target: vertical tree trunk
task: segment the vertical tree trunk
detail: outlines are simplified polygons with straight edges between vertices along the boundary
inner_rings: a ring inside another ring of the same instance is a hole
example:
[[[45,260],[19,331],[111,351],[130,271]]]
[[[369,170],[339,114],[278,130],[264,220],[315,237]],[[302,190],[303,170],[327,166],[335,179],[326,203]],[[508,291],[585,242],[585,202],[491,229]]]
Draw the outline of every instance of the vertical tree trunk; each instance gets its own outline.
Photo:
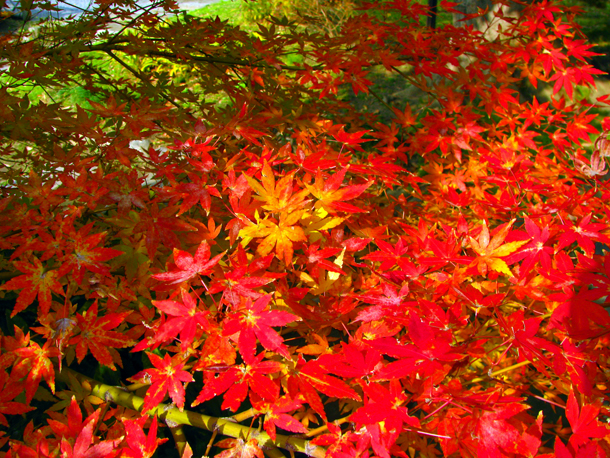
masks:
[[[463,14],[454,14],[453,20],[455,25],[460,26],[467,26],[472,25],[474,29],[482,32],[488,40],[492,41],[497,38],[501,27],[505,29],[508,25],[507,20],[518,17],[523,6],[509,0],[498,1],[488,0],[461,0],[456,8]],[[485,13],[477,17],[468,19],[467,16],[485,11]]]

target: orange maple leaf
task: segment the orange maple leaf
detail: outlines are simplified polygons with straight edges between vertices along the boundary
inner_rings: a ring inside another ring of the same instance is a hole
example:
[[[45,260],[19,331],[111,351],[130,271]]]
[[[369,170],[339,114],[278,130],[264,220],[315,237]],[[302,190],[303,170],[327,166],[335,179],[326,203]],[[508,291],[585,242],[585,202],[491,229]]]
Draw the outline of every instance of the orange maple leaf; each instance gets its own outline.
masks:
[[[516,219],[512,219],[509,223],[504,225],[490,240],[489,230],[485,221],[477,239],[470,237],[471,246],[479,256],[473,262],[470,266],[477,266],[478,270],[481,275],[487,275],[488,269],[504,274],[510,277],[514,276],[505,261],[501,258],[507,256],[515,251],[530,240],[521,240],[507,243],[503,243]]]
[[[283,177],[276,183],[274,172],[266,161],[261,171],[262,187],[258,181],[251,177],[244,175],[250,186],[259,196],[255,198],[264,202],[262,208],[271,212],[290,212],[299,208],[309,202],[303,199],[310,193],[307,189],[293,193],[294,189],[294,185],[293,174],[288,174]]]
[[[239,235],[245,239],[244,241],[246,245],[251,239],[264,237],[264,239],[258,246],[257,253],[262,256],[266,256],[275,248],[275,253],[278,258],[284,261],[287,266],[292,264],[293,250],[293,242],[308,241],[302,227],[296,224],[305,212],[305,210],[299,210],[291,213],[281,213],[279,223],[271,218],[260,219],[258,212],[255,215],[257,223],[241,229]]]

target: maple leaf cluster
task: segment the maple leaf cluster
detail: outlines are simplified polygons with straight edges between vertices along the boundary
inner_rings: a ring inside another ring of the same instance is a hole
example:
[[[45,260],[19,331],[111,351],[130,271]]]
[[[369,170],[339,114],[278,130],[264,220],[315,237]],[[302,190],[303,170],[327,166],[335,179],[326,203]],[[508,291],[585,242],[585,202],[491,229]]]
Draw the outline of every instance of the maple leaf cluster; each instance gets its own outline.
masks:
[[[132,2],[96,2],[92,10],[65,24],[44,22],[34,31],[0,37],[2,75],[0,117],[0,270],[3,316],[0,320],[0,457],[149,457],[174,445],[179,456],[260,457],[299,452],[316,457],[610,457],[608,386],[610,371],[610,187],[606,178],[610,124],[595,115],[608,100],[578,100],[576,86],[594,86],[591,48],[573,22],[573,9],[546,0],[525,5],[518,18],[504,18],[494,40],[468,26],[425,27],[426,7],[409,1],[363,3],[337,34],[327,37],[288,20],[271,19],[252,33],[218,20],[179,15],[169,21],[152,7],[139,11]],[[418,102],[387,102],[390,119],[360,109],[345,93],[377,97],[374,77],[400,78],[417,93]],[[92,97],[76,105],[65,94],[76,85]],[[114,20],[127,25],[116,32],[107,28]],[[549,89],[534,98],[531,87]]]

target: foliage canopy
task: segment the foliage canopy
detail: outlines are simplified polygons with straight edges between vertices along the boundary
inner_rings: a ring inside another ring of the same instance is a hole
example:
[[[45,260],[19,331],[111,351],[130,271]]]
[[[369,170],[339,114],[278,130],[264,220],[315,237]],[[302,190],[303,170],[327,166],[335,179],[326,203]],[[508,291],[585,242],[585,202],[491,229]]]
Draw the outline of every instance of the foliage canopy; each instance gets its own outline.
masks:
[[[426,28],[426,6],[404,0],[363,3],[331,34],[290,19],[272,19],[247,31],[222,21],[177,14],[171,1],[140,8],[130,0],[97,0],[94,9],[66,22],[50,21],[0,37],[1,271],[4,316],[0,317],[0,452],[3,457],[151,457],[159,447],[175,448],[180,456],[278,457],[297,452],[316,457],[396,456],[569,457],[610,455],[608,398],[610,319],[607,309],[610,290],[610,189],[606,180],[610,122],[598,120],[595,109],[608,101],[590,102],[580,96],[598,72],[587,61],[593,54],[573,21],[573,10],[548,0],[525,4],[521,16],[505,19],[494,41],[467,27]],[[377,92],[372,81],[402,80],[408,96],[392,100]],[[372,98],[386,110],[377,114],[366,109]],[[51,2],[32,2],[29,6],[53,10]]]

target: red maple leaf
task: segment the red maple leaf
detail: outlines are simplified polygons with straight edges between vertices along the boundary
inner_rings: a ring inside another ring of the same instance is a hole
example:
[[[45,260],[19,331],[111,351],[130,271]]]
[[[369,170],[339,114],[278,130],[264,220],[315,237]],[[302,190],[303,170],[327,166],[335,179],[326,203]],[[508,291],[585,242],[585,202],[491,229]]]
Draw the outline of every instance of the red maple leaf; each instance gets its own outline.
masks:
[[[339,254],[342,250],[336,247],[328,247],[321,249],[319,244],[315,243],[305,248],[305,256],[301,257],[302,260],[309,265],[308,269],[313,278],[319,278],[320,273],[325,269],[331,272],[334,272],[346,275],[344,271],[340,269],[338,265],[325,259],[326,258]]]
[[[359,408],[350,416],[350,420],[359,425],[369,425],[384,421],[393,421],[393,423],[398,424],[398,430],[402,429],[403,424],[418,428],[420,425],[418,418],[409,416],[407,407],[403,405],[409,400],[398,381],[391,381],[388,388],[375,382],[363,385],[363,390],[365,394],[365,401],[363,406]]]
[[[359,151],[363,151],[359,145],[365,142],[372,141],[367,139],[362,139],[363,135],[369,133],[369,131],[362,131],[351,133],[345,132],[342,126],[339,131],[332,134],[337,141],[346,145],[354,147],[354,149]],[[365,86],[358,86],[362,92],[368,92]],[[359,92],[354,85],[355,93]],[[361,81],[369,81],[364,79]]]
[[[411,263],[407,256],[412,247],[408,242],[405,237],[400,237],[395,246],[383,240],[375,240],[375,244],[381,249],[368,254],[362,258],[377,262],[382,262],[378,270],[385,271],[396,266],[401,270]]]
[[[66,410],[66,416],[57,412],[50,412],[52,419],[47,420],[50,428],[56,436],[68,439],[75,439],[82,430],[84,424],[81,410],[75,396],[73,396]]]
[[[162,194],[170,199],[170,204],[182,200],[177,216],[179,216],[187,211],[197,204],[200,204],[201,207],[208,215],[211,207],[211,195],[217,197],[221,197],[220,193],[215,187],[206,185],[207,179],[205,175],[203,177],[197,174],[189,174],[189,182],[183,183],[173,183],[173,186],[169,186],[162,188]]]
[[[104,104],[89,100],[88,101],[92,108],[93,109],[87,110],[104,117],[122,117],[126,114],[123,110],[128,103],[117,104],[114,96],[110,96]]]
[[[117,445],[124,439],[121,437],[114,440],[109,440],[101,441],[92,446],[94,439],[93,431],[98,422],[101,410],[97,410],[85,420],[83,428],[79,433],[73,446],[66,438],[62,438],[61,443],[61,454],[62,458],[114,458],[119,452]]]
[[[422,366],[418,362],[424,361],[434,369],[441,364],[432,360],[418,348],[411,344],[403,345],[399,343],[395,338],[383,337],[370,342],[371,346],[380,352],[398,360],[389,363],[377,371],[372,380],[378,381],[398,379],[404,377],[421,370]]]
[[[181,245],[180,244],[176,233],[187,231],[192,231],[196,229],[184,221],[176,217],[176,206],[167,206],[160,209],[156,203],[152,203],[148,208],[146,212],[141,212],[137,213],[136,217],[138,221],[132,230],[136,233],[143,233],[146,239],[146,246],[149,258],[153,258],[155,255],[160,243],[163,242],[163,246],[171,248]]]
[[[279,395],[279,386],[267,376],[281,371],[283,365],[277,361],[264,360],[265,352],[253,357],[249,364],[229,367],[222,367],[222,372],[220,376],[207,379],[202,390],[192,405],[195,406],[225,392],[222,408],[237,411],[250,390],[262,399],[268,402],[275,402]],[[215,367],[209,367],[205,370],[214,371]]]
[[[326,455],[330,458],[345,458],[358,456],[359,452],[356,448],[357,443],[360,449],[361,443],[359,435],[350,430],[343,432],[340,426],[338,426],[333,423],[328,423],[327,426],[329,433],[318,436],[311,441],[313,445],[328,446]]]
[[[237,353],[231,342],[230,338],[222,336],[220,329],[213,329],[209,334],[201,348],[201,358],[192,366],[192,371],[211,370],[222,369],[227,370],[236,363]]]
[[[409,334],[414,344],[421,350],[424,355],[431,360],[450,361],[460,359],[463,355],[457,352],[458,348],[454,345],[454,338],[450,330],[440,329],[437,326],[429,324],[415,313],[411,312],[409,316],[408,326]]]
[[[169,300],[153,301],[153,305],[166,314],[173,317],[162,323],[151,342],[141,341],[132,351],[138,351],[144,348],[156,347],[160,344],[176,338],[179,333],[180,336],[181,348],[183,352],[191,345],[198,329],[208,330],[210,325],[206,317],[209,312],[200,310],[197,306],[197,302],[189,293],[183,292],[182,297],[182,303]]]
[[[550,323],[548,329],[556,328],[565,329],[570,336],[577,339],[593,338],[602,335],[610,330],[610,316],[603,306],[593,301],[597,294],[595,290],[567,288],[563,293],[551,294],[549,297],[554,300],[561,301],[559,306],[553,311]]]
[[[381,286],[381,291],[377,288],[366,294],[357,296],[357,299],[361,300],[367,303],[376,304],[372,307],[369,307],[361,311],[357,317],[357,321],[361,321],[368,322],[382,319],[383,317],[392,316],[402,313],[404,300],[409,295],[409,288],[408,283],[405,283],[398,292],[396,287],[384,282]]]
[[[563,232],[559,239],[559,242],[556,251],[561,250],[576,241],[581,249],[582,248],[587,256],[592,257],[595,251],[595,247],[594,240],[604,243],[610,244],[608,237],[600,233],[601,230],[606,229],[607,225],[604,223],[591,223],[592,214],[589,214],[579,221],[577,225],[565,224],[557,226]]]
[[[553,89],[553,95],[557,94],[561,88],[565,89],[569,97],[571,98],[573,94],[573,85],[576,81],[576,73],[574,68],[568,67],[570,68],[562,68],[558,69],[554,75],[548,81],[555,81]]]
[[[511,419],[521,412],[527,409],[527,405],[516,403],[512,403],[502,404],[498,403],[493,406],[493,410],[485,412],[480,418],[477,425],[477,433],[479,438],[478,451],[478,456],[482,458],[499,458],[511,453],[518,453],[518,447],[521,437],[521,429],[518,420]]]
[[[583,403],[583,407],[579,407],[573,389],[569,395],[566,407],[566,416],[572,429],[572,434],[569,440],[569,444],[576,449],[585,444],[592,438],[600,438],[605,437],[610,434],[610,430],[598,421],[600,409],[600,407],[589,403]]]
[[[210,285],[209,290],[210,294],[214,294],[221,291],[223,292],[223,301],[234,306],[238,305],[241,297],[255,299],[262,297],[263,293],[256,292],[255,289],[270,283],[276,279],[269,277],[262,277],[246,276],[247,268],[243,267],[224,273],[225,278],[221,279]],[[273,258],[272,254],[265,257]]]
[[[536,359],[548,366],[552,368],[552,363],[543,352],[544,350],[551,354],[558,355],[561,351],[560,347],[543,338],[535,336],[539,331],[541,320],[540,318],[530,318],[526,319],[523,311],[518,311],[507,317],[499,317],[498,322],[507,334],[513,336],[514,342],[519,348],[519,353],[525,358],[532,360]],[[541,371],[546,371],[542,366]]]
[[[473,259],[472,257],[463,256],[460,254],[462,250],[461,243],[452,235],[444,242],[442,242],[433,237],[427,237],[427,246],[431,249],[435,256],[433,257],[424,257],[420,258],[420,262],[425,265],[431,265],[437,268],[446,264],[449,263],[469,264]]]
[[[271,300],[271,295],[265,295],[254,302],[249,298],[240,310],[230,315],[224,326],[224,335],[228,336],[238,334],[239,350],[245,362],[249,363],[253,360],[256,348],[256,338],[258,338],[263,347],[268,350],[276,352],[287,358],[291,358],[287,348],[283,343],[283,338],[271,327],[284,325],[299,320],[297,316],[285,311],[273,310],[265,310]]]
[[[407,407],[403,405],[408,399],[398,381],[391,381],[388,388],[376,383],[362,385],[365,396],[364,406],[359,408],[350,416],[350,420],[360,427],[364,425],[370,435],[373,450],[381,457],[390,458],[390,452],[396,440],[406,425],[415,428],[420,428],[420,421],[415,417],[409,416]]]
[[[291,415],[286,414],[286,412],[293,412],[302,406],[298,400],[293,400],[286,397],[282,397],[270,407],[265,416],[264,427],[272,440],[276,441],[276,427],[289,431],[297,433],[304,433],[308,432],[304,425]]]
[[[321,399],[317,391],[331,397],[360,400],[360,396],[343,381],[335,377],[328,375],[328,371],[320,364],[315,360],[305,362],[300,354],[295,373],[291,375],[288,381],[288,390],[290,395],[295,399],[301,396],[322,418],[326,419],[326,416]]]
[[[68,345],[76,345],[76,354],[78,362],[82,362],[89,350],[100,364],[107,366],[116,371],[114,362],[120,363],[121,360],[116,348],[124,348],[133,345],[133,342],[127,339],[123,333],[111,330],[119,326],[131,312],[117,313],[109,313],[102,317],[98,317],[98,304],[96,300],[88,310],[81,314],[76,315],[77,326],[80,330],[79,334],[71,338]]]
[[[366,211],[345,202],[353,199],[359,196],[369,187],[373,184],[373,180],[365,183],[357,185],[352,185],[340,188],[348,168],[345,167],[337,173],[326,179],[320,169],[316,176],[315,183],[312,185],[305,184],[310,193],[317,198],[314,208],[321,208],[334,215],[337,211],[352,213],[360,213]]]
[[[194,256],[184,251],[175,248],[173,253],[175,265],[171,267],[171,271],[153,275],[152,277],[160,281],[166,282],[170,285],[178,284],[189,280],[199,275],[207,275],[213,267],[217,264],[224,254],[224,252],[210,259],[211,252],[209,244],[204,240],[198,248]]]
[[[583,256],[579,256],[579,263],[577,269],[579,279],[585,284],[589,284],[595,286],[593,300],[597,300],[610,295],[610,256],[605,256],[600,259],[590,258]]]
[[[381,355],[377,350],[373,349],[363,348],[358,344],[353,343],[351,344],[342,343],[341,347],[341,351],[331,354],[322,354],[317,361],[321,368],[328,372],[343,378],[361,378],[373,373],[375,369],[379,367],[381,360]]]
[[[147,354],[154,368],[145,369],[131,378],[133,382],[152,383],[151,387],[147,390],[142,408],[142,412],[147,412],[162,403],[167,392],[174,403],[182,412],[184,406],[185,391],[183,383],[193,382],[194,380],[192,376],[189,372],[182,370],[185,364],[183,359],[180,354],[171,357],[166,353],[162,358],[153,353],[147,353]]]
[[[569,139],[576,143],[582,140],[586,142],[590,141],[590,134],[598,134],[599,132],[590,122],[597,117],[595,114],[587,114],[584,112],[573,116],[571,121],[567,123],[566,129],[566,133]],[[560,84],[559,81],[555,84]]]
[[[226,448],[228,449],[218,454],[216,458],[264,458],[264,454],[262,450],[258,445],[258,441],[254,439],[245,440],[240,438],[236,439],[229,438],[221,441],[214,445],[222,448]]]
[[[0,289],[9,290],[21,289],[14,308],[11,314],[11,317],[24,310],[38,297],[39,306],[38,311],[38,315],[42,317],[48,314],[51,305],[52,295],[52,291],[60,295],[64,295],[64,291],[58,280],[60,276],[58,270],[48,270],[44,267],[39,259],[35,257],[30,257],[30,262],[20,261],[15,261],[14,264],[16,268],[25,274],[12,279],[0,287]]]
[[[469,305],[478,313],[482,307],[486,307],[493,308],[502,302],[504,295],[500,294],[486,295],[470,285],[463,292],[454,287],[454,291]]]
[[[204,143],[198,143],[190,138],[183,142],[177,139],[174,140],[174,145],[167,148],[171,150],[180,150],[192,157],[197,158],[197,162],[190,157],[189,158],[189,162],[194,165],[195,163],[197,169],[204,172],[210,172],[215,166],[212,158],[209,153],[217,148],[214,144],[210,144],[212,137],[208,137]]]
[[[27,347],[13,350],[13,353],[19,357],[18,361],[13,367],[11,374],[11,379],[16,380],[26,377],[25,385],[26,401],[28,404],[32,400],[42,378],[44,378],[53,393],[55,392],[55,370],[50,359],[52,357],[62,357],[58,348],[52,347],[53,341],[49,339],[41,348],[36,342],[30,341]]]
[[[555,439],[554,454],[541,455],[540,458],[595,458],[608,456],[606,454],[598,442],[590,441],[584,445],[575,449],[573,447],[569,447],[564,444],[561,439],[557,438]]]
[[[209,293],[213,294],[223,291],[222,298],[224,302],[233,306],[238,306],[240,301],[240,297],[255,299],[262,297],[263,293],[256,292],[256,289],[270,283],[283,274],[271,274],[265,271],[274,259],[272,254],[250,260],[249,261],[244,250],[239,246],[237,255],[231,258],[231,270],[223,272],[225,278],[215,278],[209,287]],[[263,272],[263,276],[252,275],[257,272]]]
[[[322,148],[317,152],[307,152],[301,148],[298,148],[295,154],[288,153],[295,164],[299,167],[311,173],[316,173],[318,169],[325,170],[341,165],[343,166],[347,164],[347,156],[335,152],[331,152]]]
[[[75,281],[80,285],[82,281],[86,270],[101,275],[110,276],[110,271],[104,262],[114,258],[123,254],[123,252],[112,248],[105,248],[97,246],[102,242],[106,234],[104,232],[92,234],[89,233],[93,227],[93,223],[90,223],[70,235],[70,242],[67,248],[67,253],[62,257],[59,272],[60,277],[70,273],[74,276]]]
[[[550,237],[550,232],[547,225],[541,230],[536,223],[529,218],[525,218],[525,228],[528,236],[530,237],[531,241],[517,252],[510,255],[505,259],[508,265],[523,260],[519,273],[520,278],[526,276],[533,268],[536,263],[540,262],[544,270],[549,270],[551,267],[551,256],[553,253],[553,248],[550,246],[545,246]]]
[[[228,171],[228,174],[223,175],[222,181],[222,185],[223,191],[229,188],[230,194],[230,199],[237,199],[241,198],[246,191],[250,189],[249,186],[248,181],[245,174],[240,174],[239,177],[236,177],[235,171],[232,169]]]
[[[148,419],[145,415],[135,420],[125,420],[124,424],[126,435],[125,441],[128,446],[121,449],[121,458],[152,458],[159,444],[165,443],[168,439],[157,439],[157,433],[158,425],[156,416],[152,418],[147,436],[143,430],[144,425]]]
[[[23,392],[23,386],[19,383],[14,383],[6,372],[2,370],[0,373],[0,425],[6,426],[8,429],[9,425],[4,414],[17,415],[24,414],[36,408],[21,403],[12,401],[16,396]]]
[[[231,244],[234,244],[241,230],[246,227],[252,225],[255,218],[256,211],[262,204],[258,201],[253,199],[251,189],[248,188],[239,198],[232,196],[229,199],[231,207],[231,212],[235,217],[228,222],[225,227],[229,234]]]

